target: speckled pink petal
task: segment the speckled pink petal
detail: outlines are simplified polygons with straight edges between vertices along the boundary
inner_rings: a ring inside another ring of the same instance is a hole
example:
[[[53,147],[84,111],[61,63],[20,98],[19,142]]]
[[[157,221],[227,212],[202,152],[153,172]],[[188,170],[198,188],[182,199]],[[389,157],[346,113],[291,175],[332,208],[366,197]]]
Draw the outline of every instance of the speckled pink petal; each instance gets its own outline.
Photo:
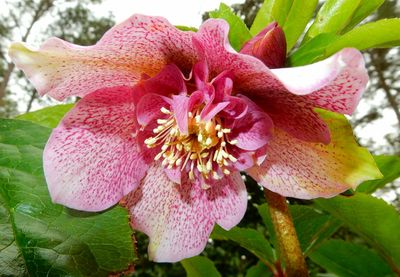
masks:
[[[160,118],[164,116],[161,111],[161,107],[168,107],[168,105],[164,98],[158,94],[152,93],[148,93],[143,96],[139,101],[136,107],[136,114],[137,120],[139,124],[145,126],[149,124],[152,120]]]
[[[245,212],[247,204],[247,195],[245,187],[239,173],[235,173],[231,176],[223,179],[213,187],[206,190],[202,189],[200,184],[191,184],[185,181],[180,185],[172,183],[160,167],[154,166],[149,169],[141,185],[135,192],[127,196],[126,201],[127,205],[130,209],[132,224],[133,228],[142,231],[150,237],[149,252],[150,259],[159,262],[175,262],[197,255],[203,251],[215,223],[226,229],[230,229],[240,222]]]
[[[330,143],[330,134],[329,129],[325,122],[321,119],[319,115],[313,111],[313,106],[303,97],[295,95],[288,95],[284,98],[277,97],[271,98],[266,97],[258,99],[255,102],[266,111],[273,121],[275,126],[284,130],[296,138],[310,142],[320,142],[326,144]]]
[[[310,65],[299,67],[275,69],[271,70],[289,91],[298,95],[307,95],[306,99],[315,106],[333,111],[347,114],[351,114],[355,109],[366,87],[368,80],[368,76],[362,54],[357,49],[347,48],[327,59]]]
[[[44,171],[50,194],[53,201],[71,208],[89,211],[101,211],[115,204],[124,196],[136,188],[144,176],[147,169],[147,164],[151,157],[146,157],[146,152],[138,153],[135,136],[135,113],[132,98],[132,89],[120,87],[116,88],[99,90],[85,97],[66,115],[57,128],[54,129],[44,150]]]
[[[310,105],[327,109],[338,112],[351,113],[357,104],[361,94],[365,89],[368,79],[362,56],[358,50],[352,49],[344,49],[328,59],[315,64],[299,67],[270,70],[260,61],[254,57],[237,53],[229,46],[228,37],[229,25],[223,20],[210,19],[205,22],[194,36],[194,45],[208,63],[210,72],[231,71],[234,76],[234,89],[250,97],[280,97],[284,98],[290,95],[302,95]]]
[[[135,15],[109,30],[96,45],[84,47],[75,45],[56,38],[50,38],[38,50],[34,50],[21,43],[15,43],[11,45],[9,52],[11,58],[19,68],[23,70],[41,95],[47,94],[55,99],[60,100],[72,95],[82,97],[91,92],[101,88],[125,85],[132,86],[141,78],[143,73],[153,77],[168,64],[174,63],[182,69],[190,70],[192,65],[196,59],[192,44],[193,33],[180,31],[173,26],[165,18]]]
[[[337,115],[327,117],[327,121],[332,132],[332,140],[330,144],[326,145],[319,143],[315,143],[305,142],[295,138],[279,128],[275,128],[273,139],[268,143],[267,150],[267,156],[263,163],[259,166],[255,166],[247,171],[255,180],[265,187],[284,196],[305,199],[310,199],[320,197],[332,197],[350,188],[355,188],[362,182],[366,180],[380,178],[381,174],[377,169],[373,159],[366,149],[358,146],[354,139],[351,128],[344,116]]]
[[[152,78],[146,75],[143,75],[148,78],[143,78],[137,82],[134,88],[134,96],[135,104],[137,104],[143,96],[149,93],[157,94],[165,96],[169,96],[172,94],[177,94],[187,91],[183,74],[177,66],[173,64],[169,64],[160,71],[157,75]]]
[[[188,132],[188,127],[189,97],[188,97],[184,95],[173,95],[172,98],[172,105],[173,113],[179,129],[182,134],[187,134]]]
[[[229,140],[236,140],[237,142],[236,146],[242,149],[251,151],[256,150],[264,145],[268,142],[272,135],[273,131],[273,123],[270,117],[264,112],[256,110],[249,109],[247,114],[243,117],[236,120],[234,128],[229,136]]]

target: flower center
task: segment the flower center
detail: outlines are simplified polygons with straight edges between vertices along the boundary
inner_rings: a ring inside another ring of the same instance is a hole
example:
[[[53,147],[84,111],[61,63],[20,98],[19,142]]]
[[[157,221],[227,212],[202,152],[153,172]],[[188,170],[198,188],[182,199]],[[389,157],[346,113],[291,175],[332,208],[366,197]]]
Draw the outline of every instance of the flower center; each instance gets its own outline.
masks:
[[[163,107],[160,112],[168,116],[166,119],[157,119],[158,126],[152,132],[156,135],[148,138],[144,141],[148,148],[151,148],[162,145],[161,150],[153,160],[159,160],[163,158],[162,165],[170,169],[176,167],[183,171],[186,167],[189,171],[189,178],[193,180],[195,175],[193,171],[197,170],[201,175],[207,179],[211,177],[217,180],[222,178],[223,174],[228,175],[230,174],[229,166],[238,160],[228,152],[227,145],[234,145],[238,142],[235,140],[228,141],[227,135],[232,131],[228,128],[223,128],[221,120],[217,116],[207,121],[202,120],[200,114],[200,109],[188,113],[188,134],[182,134],[171,111]]]

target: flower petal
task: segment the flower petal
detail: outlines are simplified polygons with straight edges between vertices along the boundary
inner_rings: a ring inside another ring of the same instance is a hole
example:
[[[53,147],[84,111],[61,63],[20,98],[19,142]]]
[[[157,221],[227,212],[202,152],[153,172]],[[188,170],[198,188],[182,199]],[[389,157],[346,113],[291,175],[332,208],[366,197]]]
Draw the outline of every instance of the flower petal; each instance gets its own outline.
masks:
[[[192,42],[193,32],[181,32],[163,18],[135,15],[124,22],[110,29],[96,45],[84,47],[69,43],[56,38],[51,38],[42,45],[39,50],[33,50],[22,43],[15,43],[10,46],[9,55],[18,67],[22,69],[41,95],[47,94],[60,101],[69,96],[82,96],[101,88],[125,85],[132,86],[141,78],[142,74],[153,76],[168,64],[173,63],[184,69],[190,70],[196,55],[193,49]]]
[[[307,100],[314,104],[313,106],[322,108],[341,113],[350,114],[354,111],[367,84],[368,80],[368,76],[362,54],[357,49],[348,48],[341,51],[329,58],[320,62],[305,66],[289,68],[273,69],[272,71],[275,75],[290,92],[299,95],[306,95]]]
[[[142,231],[150,237],[149,252],[150,259],[159,262],[175,262],[198,254],[203,251],[213,227],[216,222],[226,229],[232,228],[241,220],[245,212],[247,204],[247,195],[244,184],[238,172],[234,173],[231,177],[222,180],[214,186],[206,190],[201,188],[201,184],[188,182],[183,180],[181,185],[174,184],[156,164],[149,169],[142,183],[141,187],[127,197],[126,202],[130,210],[133,228]]]
[[[321,110],[319,112],[329,125],[332,135],[332,141],[329,145],[305,142],[291,136],[282,130],[275,128],[274,138],[269,143],[267,149],[267,157],[262,165],[251,168],[247,171],[255,180],[265,187],[284,196],[305,199],[320,197],[332,197],[350,188],[355,188],[363,181],[382,177],[370,153],[364,148],[358,146],[354,139],[351,128],[345,116]]]
[[[275,126],[284,130],[296,138],[308,142],[320,142],[326,144],[330,143],[330,133],[327,125],[313,109],[312,105],[304,99],[304,97],[293,95],[288,95],[284,98],[277,97],[273,98],[263,97],[258,100],[254,99],[264,111],[266,111],[271,118]]]
[[[44,150],[44,171],[51,197],[53,201],[75,209],[91,211],[98,211],[103,210],[115,204],[125,195],[137,187],[147,169],[147,164],[151,157],[146,157],[146,152],[138,152],[134,136],[135,130],[135,113],[133,103],[132,89],[123,87],[99,90],[85,97],[67,114],[56,129],[54,129]]]
[[[188,97],[184,95],[173,95],[172,98],[172,104],[171,104],[174,116],[178,126],[179,130],[182,134],[188,134],[188,122],[189,102],[189,97]]]
[[[163,115],[160,108],[168,106],[166,101],[165,100],[161,95],[153,93],[148,93],[141,97],[136,107],[136,112],[137,120],[139,124],[145,126],[147,125],[155,119],[161,118]]]
[[[236,146],[242,149],[251,151],[259,149],[267,143],[271,137],[273,130],[274,125],[270,117],[264,112],[254,103],[245,96],[241,96],[240,100],[241,99],[245,101],[247,105],[247,111],[246,115],[242,117],[235,120],[234,127],[231,134],[229,134],[229,140],[236,140],[237,142]]]

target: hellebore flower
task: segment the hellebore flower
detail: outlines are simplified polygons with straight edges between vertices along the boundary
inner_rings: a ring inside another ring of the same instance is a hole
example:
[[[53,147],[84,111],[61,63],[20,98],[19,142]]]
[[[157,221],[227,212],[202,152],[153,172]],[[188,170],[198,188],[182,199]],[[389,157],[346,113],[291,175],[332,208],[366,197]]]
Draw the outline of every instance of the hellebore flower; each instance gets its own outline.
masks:
[[[359,184],[362,180],[378,177],[371,164],[358,157],[357,152],[365,154],[363,149],[358,147],[349,148],[344,140],[330,131],[328,126],[314,108],[320,108],[340,113],[352,114],[368,81],[367,74],[361,54],[356,49],[345,49],[325,60],[305,67],[270,69],[265,65],[280,67],[283,61],[274,61],[263,54],[262,45],[274,45],[267,37],[277,39],[283,45],[275,25],[258,37],[248,43],[239,54],[228,43],[228,25],[225,21],[212,19],[205,22],[197,32],[184,32],[177,29],[163,18],[135,15],[108,31],[96,45],[87,47],[78,46],[55,38],[49,39],[36,51],[18,42],[10,47],[10,55],[17,66],[23,70],[41,95],[48,95],[58,100],[73,96],[83,97],[53,131],[44,150],[44,170],[50,194],[54,202],[76,209],[91,211],[100,211],[108,208],[122,199],[130,210],[133,228],[145,232],[150,238],[149,253],[151,259],[161,262],[174,262],[200,253],[204,248],[214,225],[229,229],[238,224],[246,211],[247,199],[246,189],[239,172],[245,171],[263,186],[282,195],[300,198],[331,197]]]

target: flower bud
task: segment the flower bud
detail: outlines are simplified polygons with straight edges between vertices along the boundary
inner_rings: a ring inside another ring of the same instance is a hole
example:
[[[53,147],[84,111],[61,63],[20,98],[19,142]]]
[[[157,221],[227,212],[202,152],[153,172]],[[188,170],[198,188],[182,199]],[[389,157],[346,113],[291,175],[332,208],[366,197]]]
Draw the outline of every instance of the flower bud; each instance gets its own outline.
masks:
[[[246,43],[241,50],[240,53],[251,55],[261,60],[264,64],[270,68],[280,68],[284,66],[286,58],[286,39],[284,33],[282,29],[277,22],[273,22],[265,28],[258,34]]]

